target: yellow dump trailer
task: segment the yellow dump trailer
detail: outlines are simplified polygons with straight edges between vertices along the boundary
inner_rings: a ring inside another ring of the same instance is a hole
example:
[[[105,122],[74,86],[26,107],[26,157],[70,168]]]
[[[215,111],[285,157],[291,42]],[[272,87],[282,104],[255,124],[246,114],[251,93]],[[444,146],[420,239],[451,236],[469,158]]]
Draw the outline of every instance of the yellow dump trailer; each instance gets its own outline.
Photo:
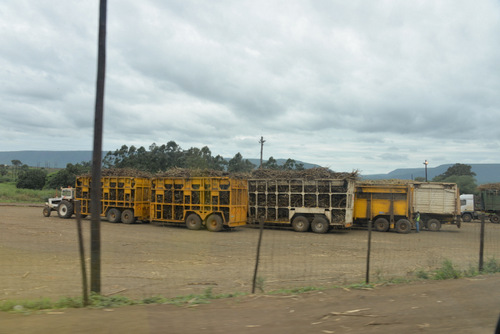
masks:
[[[190,229],[197,230],[204,224],[209,231],[217,232],[226,227],[232,227],[245,225],[247,221],[247,212],[248,202],[247,181],[225,177],[201,177],[183,178],[161,177],[151,179],[151,202],[150,211],[151,221],[183,223]]]
[[[412,227],[412,213],[411,208],[412,188],[407,184],[395,184],[385,183],[369,184],[357,183],[355,187],[354,212],[353,214],[356,225],[366,225],[371,219],[375,230],[383,232],[388,231],[391,227],[400,233],[408,233]]]
[[[143,221],[149,221],[150,205],[149,201],[150,195],[150,182],[149,178],[133,177],[125,177],[121,176],[111,177],[106,176],[101,178],[101,216],[106,217],[108,221],[115,223],[124,222],[122,223],[131,224],[138,220]],[[81,211],[82,215],[90,215],[90,191],[92,184],[91,177],[79,176],[76,181],[75,199],[81,201]]]

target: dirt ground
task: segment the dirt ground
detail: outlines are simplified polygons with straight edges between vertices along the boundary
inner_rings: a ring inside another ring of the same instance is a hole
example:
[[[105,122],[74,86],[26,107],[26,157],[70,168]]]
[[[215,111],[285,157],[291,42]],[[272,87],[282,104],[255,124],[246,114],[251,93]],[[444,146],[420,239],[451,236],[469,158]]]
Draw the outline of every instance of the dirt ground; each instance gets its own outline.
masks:
[[[346,289],[330,289],[297,295],[268,295],[261,292],[298,286],[325,286],[362,282],[366,272],[366,230],[336,231],[323,235],[295,232],[285,229],[275,230],[265,229],[259,268],[260,285],[257,294],[213,301],[209,304],[181,307],[169,305],[135,306],[104,310],[78,309],[46,311],[31,315],[0,313],[0,334],[17,332],[28,333],[196,333],[381,333],[393,332],[410,333],[492,333],[500,310],[499,275],[479,276],[472,279],[415,282],[410,284],[380,285],[370,290]],[[255,262],[258,228],[242,228],[229,232],[190,231],[183,227],[146,224],[122,225],[103,222],[101,226],[102,252],[102,294],[142,298],[155,295],[174,296],[203,293],[210,289],[212,293],[250,292]],[[47,297],[55,299],[66,296],[78,296],[82,288],[75,221],[42,216],[40,207],[0,206],[0,300],[17,300]],[[436,268],[444,258],[465,266],[477,262],[479,223],[469,223],[459,230],[454,226],[446,226],[438,233],[423,231],[418,234],[374,233],[372,243],[371,279],[383,281],[396,277],[415,278],[415,270]],[[487,224],[486,256],[500,257],[500,226]],[[83,225],[87,265],[89,261],[89,220],[85,219]]]
[[[447,281],[428,281],[410,284],[379,287],[372,290],[356,290],[338,289],[294,295],[257,295],[212,301],[212,303],[188,307],[165,305],[132,306],[113,309],[73,309],[49,311],[28,315],[0,313],[0,333],[96,333],[271,333],[275,334],[306,333],[490,333],[494,331],[500,308],[499,275]]]

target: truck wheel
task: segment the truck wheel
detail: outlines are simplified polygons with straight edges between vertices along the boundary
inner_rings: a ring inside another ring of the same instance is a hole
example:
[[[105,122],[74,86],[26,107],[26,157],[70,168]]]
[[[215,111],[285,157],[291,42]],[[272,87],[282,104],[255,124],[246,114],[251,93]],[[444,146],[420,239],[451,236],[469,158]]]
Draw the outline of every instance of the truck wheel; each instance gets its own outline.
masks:
[[[123,211],[121,215],[121,221],[125,224],[131,224],[135,223],[136,219],[132,210],[128,209],[127,209]]]
[[[116,223],[120,222],[121,216],[121,214],[119,210],[115,208],[110,208],[112,209],[109,209],[106,216],[108,221],[112,223]]]
[[[472,221],[472,217],[471,214],[467,213],[464,213],[462,216],[462,221],[465,222],[470,222]]]
[[[218,232],[222,230],[223,228],[223,224],[222,219],[219,215],[215,214],[211,214],[206,220],[206,227],[208,231],[213,232]]]
[[[298,216],[293,219],[292,224],[293,229],[297,232],[304,232],[308,231],[310,225],[308,220],[306,217],[302,216]]]
[[[395,228],[398,233],[402,233],[405,234],[410,232],[411,230],[411,222],[406,219],[401,219],[396,222]]]
[[[490,220],[491,222],[496,224],[500,223],[500,216],[498,215],[492,215],[491,217],[490,215]]]
[[[43,216],[46,217],[50,217],[51,213],[51,209],[49,207],[45,206],[43,209]]]
[[[429,231],[439,231],[441,227],[441,224],[439,220],[435,219],[430,219],[427,223],[427,227]]]
[[[383,218],[379,218],[375,220],[374,225],[373,225],[376,231],[382,232],[386,232],[388,231],[390,227],[389,222],[387,219]]]
[[[202,225],[201,219],[197,214],[193,213],[189,214],[191,215],[188,215],[185,221],[187,228],[191,230],[200,230],[200,229]]]
[[[329,227],[329,225],[327,219],[323,217],[315,217],[312,222],[311,225],[311,230],[316,233],[325,233],[328,231]]]
[[[73,205],[72,203],[65,200],[64,200],[59,203],[57,211],[58,211],[58,216],[65,219],[70,218],[73,213]]]

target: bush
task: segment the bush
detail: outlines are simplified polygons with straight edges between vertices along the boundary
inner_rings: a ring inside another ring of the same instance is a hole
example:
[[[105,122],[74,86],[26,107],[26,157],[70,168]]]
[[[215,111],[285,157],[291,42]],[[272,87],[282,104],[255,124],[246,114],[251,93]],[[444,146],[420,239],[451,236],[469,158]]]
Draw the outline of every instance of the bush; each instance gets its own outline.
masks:
[[[456,279],[460,278],[463,274],[458,270],[454,268],[452,262],[449,260],[445,260],[443,263],[442,267],[434,272],[434,275],[433,279],[437,280]]]
[[[44,186],[46,181],[47,173],[44,169],[27,169],[29,170],[22,171],[19,176],[16,186],[17,188],[28,189],[41,190]]]

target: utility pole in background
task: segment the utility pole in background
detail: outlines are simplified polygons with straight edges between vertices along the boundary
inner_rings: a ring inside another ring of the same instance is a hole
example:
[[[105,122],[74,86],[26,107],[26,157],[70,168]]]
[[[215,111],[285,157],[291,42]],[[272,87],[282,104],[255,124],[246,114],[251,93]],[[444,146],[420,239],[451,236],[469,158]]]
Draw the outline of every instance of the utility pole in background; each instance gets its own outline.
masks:
[[[263,147],[265,140],[264,141],[263,136],[261,136],[261,138],[259,142],[261,144],[260,159],[260,168],[262,168],[263,160]]]

